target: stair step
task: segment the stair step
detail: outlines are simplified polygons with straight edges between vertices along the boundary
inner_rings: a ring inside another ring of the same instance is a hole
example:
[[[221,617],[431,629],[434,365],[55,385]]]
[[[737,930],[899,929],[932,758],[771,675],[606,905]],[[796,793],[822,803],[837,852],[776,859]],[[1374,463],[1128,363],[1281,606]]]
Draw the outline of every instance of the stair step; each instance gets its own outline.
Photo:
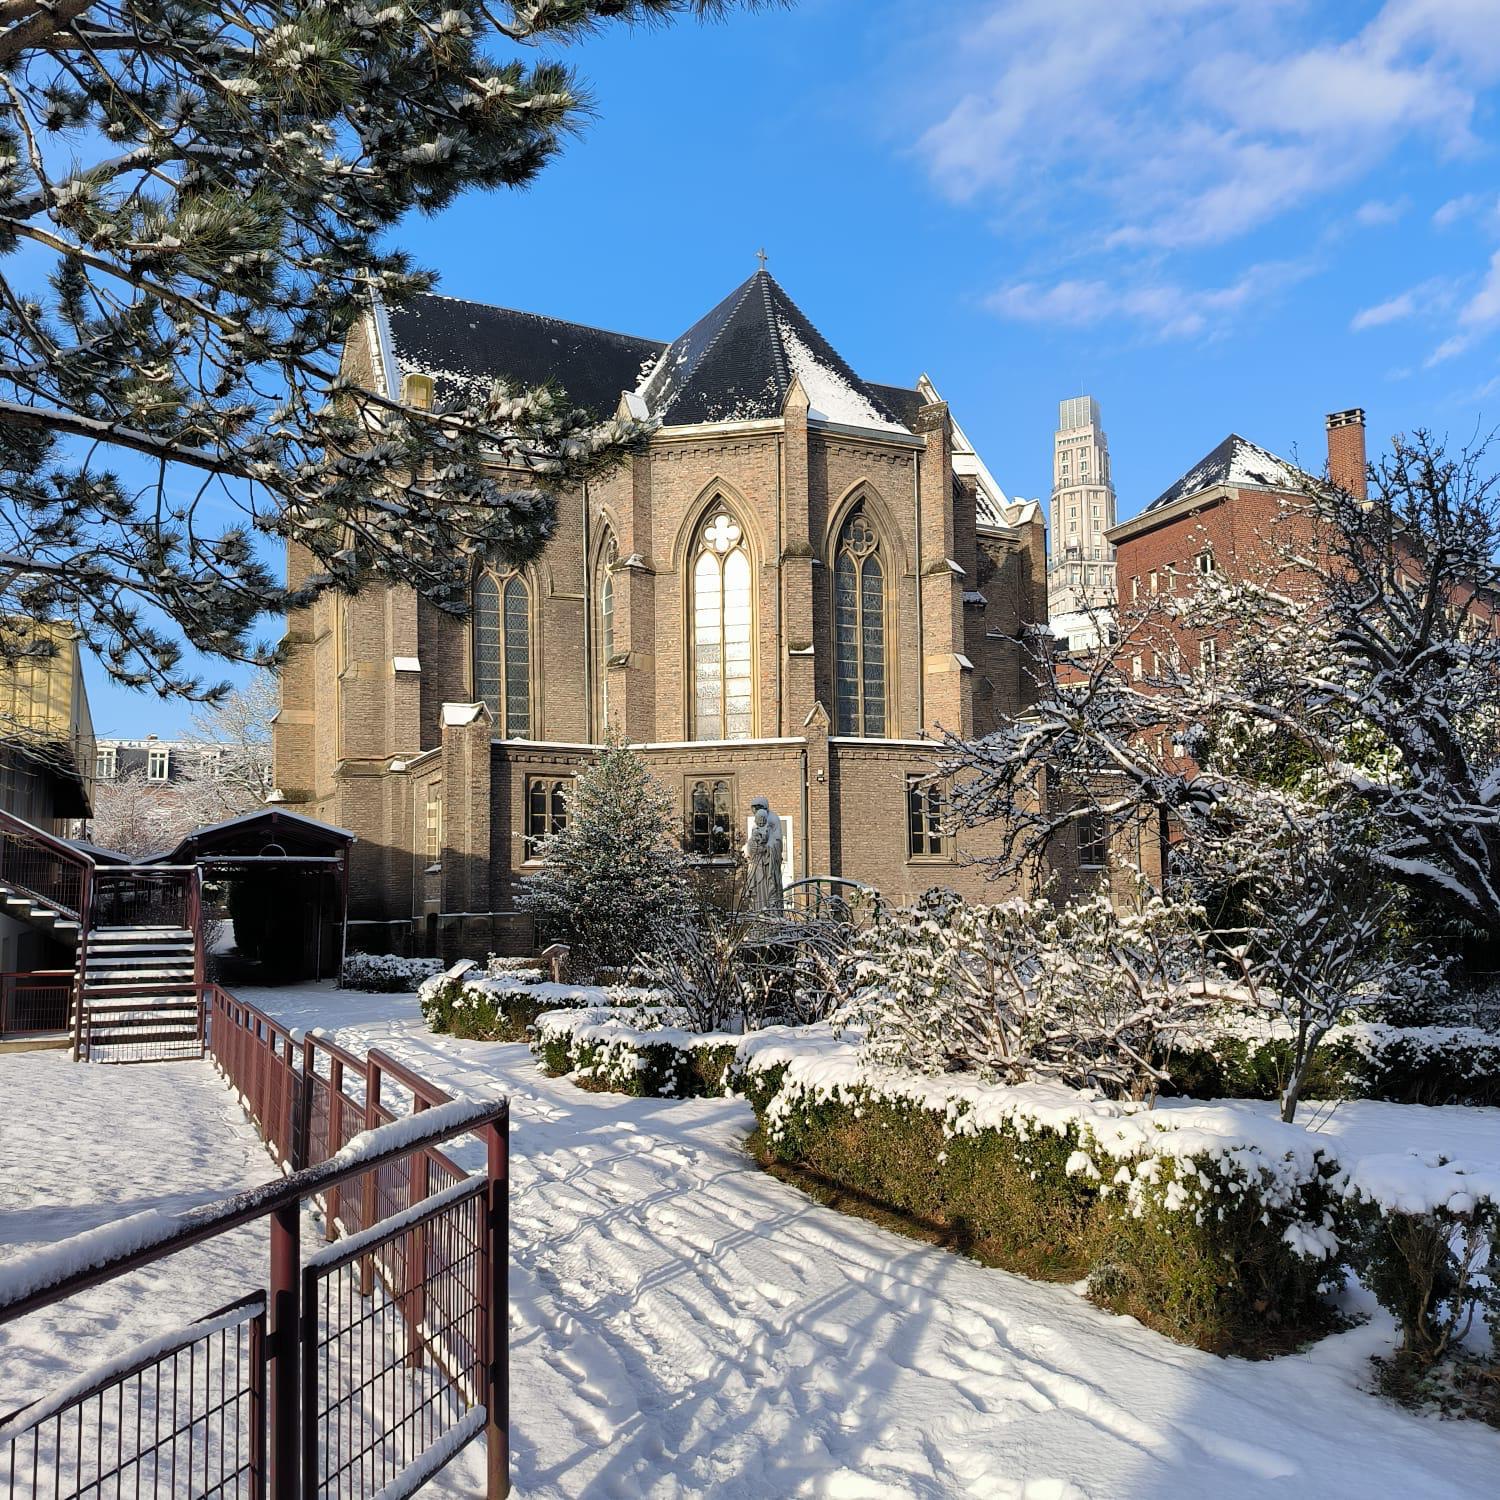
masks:
[[[94,976],[84,980],[83,991],[86,996],[96,994],[106,997],[124,994],[163,995],[194,995],[197,987],[190,976],[167,976],[154,979],[148,976],[122,976],[116,980]]]
[[[179,969],[105,971],[89,969],[84,976],[84,989],[113,988],[124,986],[156,985],[174,988],[185,986],[190,987],[194,984],[194,973],[191,967]]]
[[[99,944],[96,938],[91,938],[91,955],[113,959],[117,955],[125,956],[182,951],[191,953],[195,945],[189,940],[166,939],[155,941]]]
[[[91,931],[91,942],[114,943],[148,940],[155,941],[170,939],[191,943],[194,935],[190,930],[177,926],[126,926],[95,927]]]
[[[199,1007],[197,1001],[190,999],[164,999],[157,1001],[114,1002],[104,1003],[85,1002],[88,1016],[127,1014],[132,1015],[150,1012],[187,1012],[196,1013]]]
[[[98,1049],[112,1046],[133,1047],[149,1043],[165,1042],[196,1046],[196,1032],[193,1028],[179,1029],[148,1031],[125,1031],[116,1035],[111,1033],[99,1034],[91,1033],[88,1039],[88,1049],[91,1056]]]
[[[104,956],[90,956],[85,966],[87,972],[119,973],[124,974],[145,972],[153,969],[192,970],[195,961],[194,955],[164,954],[160,955],[136,955],[121,959]]]

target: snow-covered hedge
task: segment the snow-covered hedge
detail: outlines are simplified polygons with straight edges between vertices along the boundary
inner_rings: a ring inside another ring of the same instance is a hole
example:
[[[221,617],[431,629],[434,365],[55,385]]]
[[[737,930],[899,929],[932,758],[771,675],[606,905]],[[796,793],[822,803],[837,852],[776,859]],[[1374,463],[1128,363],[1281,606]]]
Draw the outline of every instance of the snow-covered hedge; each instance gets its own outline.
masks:
[[[1379,1023],[1334,1027],[1319,1049],[1304,1097],[1313,1098],[1366,1098],[1402,1103],[1482,1105],[1500,1105],[1500,1035],[1473,1027],[1395,1027]],[[1291,1037],[1264,1027],[1248,1025],[1225,1028],[1203,1037],[1182,1039],[1170,1067],[1170,1092],[1192,1097],[1274,1099],[1291,1063]]]
[[[534,1019],[532,1048],[545,1070],[554,1075],[567,1075],[584,1086],[648,1097],[700,1097],[721,1095],[729,1087],[742,1036],[724,1033],[697,1033],[670,1023],[677,1019],[662,1006],[648,1005],[622,1008],[617,1005],[542,1013]]]
[[[1290,1346],[1329,1323],[1320,1291],[1337,1271],[1345,1205],[1337,1163],[1306,1130],[1210,1106],[1152,1111],[1051,1083],[992,1086],[960,1076],[932,1078],[863,1065],[852,1049],[809,1055],[769,1047],[746,1056],[743,1067],[775,1087],[747,1090],[758,1105],[763,1146],[772,1157],[943,1231],[962,1249],[986,1261],[1029,1274],[1087,1281],[1092,1299],[1185,1342],[1221,1352],[1261,1352]]]
[[[425,980],[441,971],[444,966],[442,960],[437,958],[409,957],[393,954],[371,954],[357,953],[346,956],[342,967],[341,984],[342,988],[381,993],[395,993],[411,991]]]
[[[809,1184],[899,1212],[981,1260],[1035,1276],[1087,1281],[1092,1299],[1182,1341],[1223,1352],[1268,1353],[1291,1348],[1332,1325],[1322,1292],[1353,1269],[1402,1323],[1407,1346],[1429,1345],[1491,1296],[1487,1280],[1472,1275],[1500,1227],[1500,1174],[1413,1153],[1339,1159],[1328,1139],[1237,1105],[1174,1105],[1153,1110],[1051,1082],[1000,1087],[963,1075],[928,1077],[863,1064],[858,1031],[836,1034],[831,1025],[769,1028],[744,1035],[695,1033],[676,1026],[669,1008],[614,991],[612,1004],[543,1012],[534,1021],[532,1047],[547,1072],[570,1075],[584,1087],[679,1099],[739,1092],[757,1112],[763,1155],[809,1173]]]
[[[495,979],[475,970],[461,977],[434,976],[422,984],[418,992],[421,1011],[430,1030],[467,1039],[511,1042],[524,1041],[539,1013],[563,1007],[578,1007],[599,1003],[604,993],[596,987],[553,983],[537,977],[523,981],[511,974]]]
[[[1403,1336],[1396,1364],[1417,1377],[1458,1347],[1481,1308],[1487,1315],[1492,1336],[1500,1335],[1500,1281],[1491,1264],[1500,1230],[1500,1168],[1457,1162],[1439,1154],[1412,1151],[1364,1157],[1346,1175],[1345,1192],[1353,1208],[1358,1233],[1351,1262],[1379,1302],[1396,1317]],[[1399,1390],[1405,1381],[1399,1375],[1392,1388]]]

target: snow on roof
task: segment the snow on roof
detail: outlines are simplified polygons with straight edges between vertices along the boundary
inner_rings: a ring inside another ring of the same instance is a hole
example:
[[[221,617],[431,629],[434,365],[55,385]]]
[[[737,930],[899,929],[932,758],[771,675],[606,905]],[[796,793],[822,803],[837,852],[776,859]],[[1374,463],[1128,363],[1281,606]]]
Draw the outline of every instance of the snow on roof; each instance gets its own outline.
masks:
[[[847,378],[838,368],[824,362],[804,343],[788,320],[779,317],[777,324],[790,371],[801,383],[810,403],[809,416],[851,426],[903,432],[908,429],[879,410],[867,391]]]
[[[1260,488],[1300,492],[1312,478],[1287,461],[1236,434],[1232,433],[1144,509],[1148,512],[1165,507],[1194,494],[1222,486]]]

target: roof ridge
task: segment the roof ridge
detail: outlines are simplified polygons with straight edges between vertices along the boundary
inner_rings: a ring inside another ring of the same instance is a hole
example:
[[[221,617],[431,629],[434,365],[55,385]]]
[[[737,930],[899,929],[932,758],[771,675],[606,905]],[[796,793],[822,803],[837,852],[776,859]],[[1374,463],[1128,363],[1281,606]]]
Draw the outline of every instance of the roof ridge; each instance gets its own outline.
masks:
[[[664,349],[673,341],[664,342],[659,339],[559,317],[553,315],[445,293],[428,291],[415,293],[403,302],[394,305],[393,310],[398,312],[407,310],[418,298],[429,298],[516,316],[533,318],[591,332],[607,334],[641,343],[655,344]]]
[[[882,399],[870,389],[869,384],[865,381],[802,308],[768,272],[756,272],[757,276],[763,274],[785,301],[790,309],[807,325],[837,361],[842,373],[848,377],[856,390],[864,393],[871,401],[876,411],[889,420],[899,420]],[[784,350],[779,330],[772,329],[776,336],[773,344],[784,357]]]
[[[765,269],[761,267],[751,279],[761,283],[762,303],[770,337],[773,362],[778,383],[778,397],[784,402],[791,383],[791,376],[780,331],[776,325],[776,315],[771,291],[773,287],[791,302],[784,290]]]

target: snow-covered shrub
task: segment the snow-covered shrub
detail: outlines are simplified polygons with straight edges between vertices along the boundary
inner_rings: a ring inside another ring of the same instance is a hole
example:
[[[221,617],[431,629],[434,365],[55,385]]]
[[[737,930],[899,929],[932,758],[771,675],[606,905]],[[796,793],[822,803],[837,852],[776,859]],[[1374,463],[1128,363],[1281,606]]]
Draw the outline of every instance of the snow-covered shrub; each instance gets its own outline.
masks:
[[[1300,1093],[1307,1099],[1373,1099],[1406,1104],[1500,1106],[1500,1035],[1468,1026],[1397,1027],[1374,1023],[1358,1023],[1331,1028],[1324,1039]],[[1170,1081],[1163,1091],[1192,1097],[1278,1099],[1294,1062],[1292,1040],[1281,1028],[1218,1026],[1183,1038],[1170,1063]]]
[[[440,958],[408,957],[392,954],[373,954],[355,953],[345,957],[341,975],[342,988],[381,993],[396,993],[414,990],[425,980],[443,970],[444,964]]]
[[[1493,1330],[1500,1311],[1500,1286],[1489,1267],[1495,1244],[1500,1241],[1500,1173],[1492,1168],[1476,1170],[1442,1156],[1412,1152],[1365,1158],[1358,1163],[1345,1191],[1357,1207],[1361,1232],[1355,1259],[1361,1278],[1384,1307],[1396,1317],[1403,1337],[1396,1362],[1423,1372],[1455,1350],[1467,1334],[1477,1312],[1485,1310]]]
[[[597,1002],[598,992],[541,983],[517,984],[512,978],[496,979],[468,976],[450,979],[438,974],[424,983],[418,992],[421,1011],[430,1030],[467,1039],[512,1042],[525,1041],[537,1016],[545,1011],[567,1006],[582,1006]]]
[[[1200,911],[1164,901],[1142,889],[1137,910],[1119,912],[1103,894],[1060,907],[1043,900],[986,905],[936,899],[882,916],[859,941],[858,972],[862,988],[846,1012],[867,1022],[869,1060],[928,1074],[971,1072],[1003,1083],[1049,1078],[1121,1097],[1150,1097],[1167,1074],[1166,1063],[1179,1035],[1221,1000],[1216,970],[1205,954]]]
[[[549,976],[538,964],[536,960],[518,957],[501,956],[491,953],[486,960],[484,971],[486,978],[503,979],[512,983],[524,985],[544,982]]]
[[[971,1077],[925,1078],[862,1065],[851,1048],[845,1055],[778,1060],[774,1051],[748,1059],[749,1071],[781,1070],[780,1085],[768,1100],[753,1089],[764,1147],[772,1156],[875,1204],[901,1211],[989,1264],[1069,1280],[1088,1277],[1091,1298],[1176,1338],[1218,1352],[1282,1350],[1329,1325],[1321,1294],[1338,1262],[1345,1212],[1335,1163],[1303,1130],[1221,1109],[1153,1111],[1052,1084],[986,1085]]]
[[[646,1097],[684,1098],[718,1096],[728,1091],[739,1040],[735,1036],[691,1033],[668,1023],[681,1018],[673,1009],[638,1003],[633,1009],[616,1007],[545,1013],[536,1019],[531,1046],[543,1068],[554,1076],[567,1076],[584,1087]]]

